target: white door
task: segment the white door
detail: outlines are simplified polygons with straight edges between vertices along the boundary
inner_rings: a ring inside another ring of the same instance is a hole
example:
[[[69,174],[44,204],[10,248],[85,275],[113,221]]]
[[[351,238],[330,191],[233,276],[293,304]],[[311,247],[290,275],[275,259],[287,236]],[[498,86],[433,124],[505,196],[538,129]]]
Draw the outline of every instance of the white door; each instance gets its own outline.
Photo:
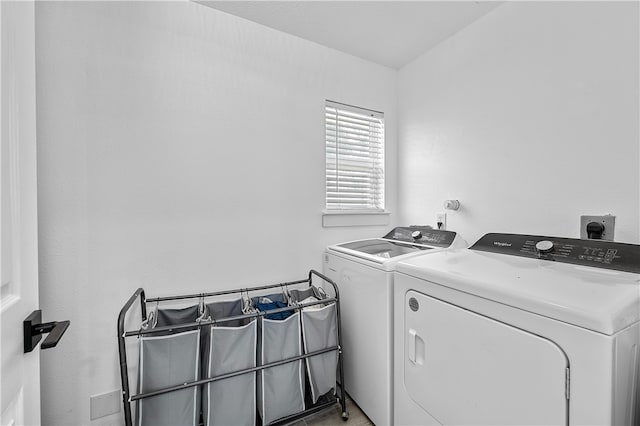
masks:
[[[37,215],[36,178],[35,68],[34,3],[29,1],[0,1],[0,30],[1,52],[0,90],[1,94],[0,119],[1,149],[0,153],[1,165],[0,183],[1,187],[0,234],[1,243],[0,340],[1,363],[0,370],[0,425],[40,424],[39,348],[25,355],[23,345],[23,320],[34,310],[38,309]]]
[[[420,406],[443,425],[516,425],[520,424],[553,425],[568,424],[568,399],[566,381],[569,365],[563,351],[549,340],[414,291],[405,294],[404,383],[411,398]]]

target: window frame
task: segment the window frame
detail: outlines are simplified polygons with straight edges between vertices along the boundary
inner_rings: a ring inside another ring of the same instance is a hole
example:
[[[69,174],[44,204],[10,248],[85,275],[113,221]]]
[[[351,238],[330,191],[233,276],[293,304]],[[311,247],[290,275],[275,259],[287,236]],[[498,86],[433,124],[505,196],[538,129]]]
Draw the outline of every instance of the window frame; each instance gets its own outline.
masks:
[[[325,99],[325,199],[324,214],[365,215],[386,214],[386,145],[385,120],[383,112]],[[348,183],[341,188],[339,181],[346,178]],[[339,167],[341,157],[346,166]],[[341,131],[340,119],[344,123]],[[372,165],[367,170],[368,162]],[[355,203],[352,208],[349,203]],[[348,189],[354,190],[349,194]],[[334,203],[329,200],[333,197]]]

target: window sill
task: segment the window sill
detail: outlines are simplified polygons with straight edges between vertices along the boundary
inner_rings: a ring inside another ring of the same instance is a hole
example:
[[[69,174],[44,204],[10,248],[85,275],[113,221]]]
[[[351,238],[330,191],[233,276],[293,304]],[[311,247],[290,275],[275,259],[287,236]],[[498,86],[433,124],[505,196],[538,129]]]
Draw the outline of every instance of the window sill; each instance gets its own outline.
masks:
[[[379,212],[361,211],[330,211],[324,210],[322,216],[322,223],[323,227],[336,227],[359,226],[383,226],[389,224],[389,217],[390,213],[386,211]]]

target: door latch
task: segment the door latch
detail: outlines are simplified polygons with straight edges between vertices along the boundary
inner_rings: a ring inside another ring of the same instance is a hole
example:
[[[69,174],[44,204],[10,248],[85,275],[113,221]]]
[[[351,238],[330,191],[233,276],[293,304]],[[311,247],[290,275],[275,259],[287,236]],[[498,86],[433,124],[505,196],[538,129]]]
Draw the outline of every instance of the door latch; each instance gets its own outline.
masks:
[[[55,347],[58,343],[70,324],[69,320],[54,322],[42,323],[42,314],[41,310],[34,310],[23,322],[24,344],[24,353],[32,352],[42,338],[42,334],[48,333],[48,335],[42,343],[41,348],[44,349]]]

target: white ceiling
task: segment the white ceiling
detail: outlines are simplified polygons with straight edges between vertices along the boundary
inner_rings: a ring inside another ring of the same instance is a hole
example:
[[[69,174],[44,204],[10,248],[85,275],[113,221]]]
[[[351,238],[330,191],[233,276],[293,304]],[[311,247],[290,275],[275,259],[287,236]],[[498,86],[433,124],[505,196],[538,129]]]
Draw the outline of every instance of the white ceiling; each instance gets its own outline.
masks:
[[[197,0],[202,4],[326,46],[379,64],[398,69],[501,4],[499,1],[311,1],[240,1]]]

